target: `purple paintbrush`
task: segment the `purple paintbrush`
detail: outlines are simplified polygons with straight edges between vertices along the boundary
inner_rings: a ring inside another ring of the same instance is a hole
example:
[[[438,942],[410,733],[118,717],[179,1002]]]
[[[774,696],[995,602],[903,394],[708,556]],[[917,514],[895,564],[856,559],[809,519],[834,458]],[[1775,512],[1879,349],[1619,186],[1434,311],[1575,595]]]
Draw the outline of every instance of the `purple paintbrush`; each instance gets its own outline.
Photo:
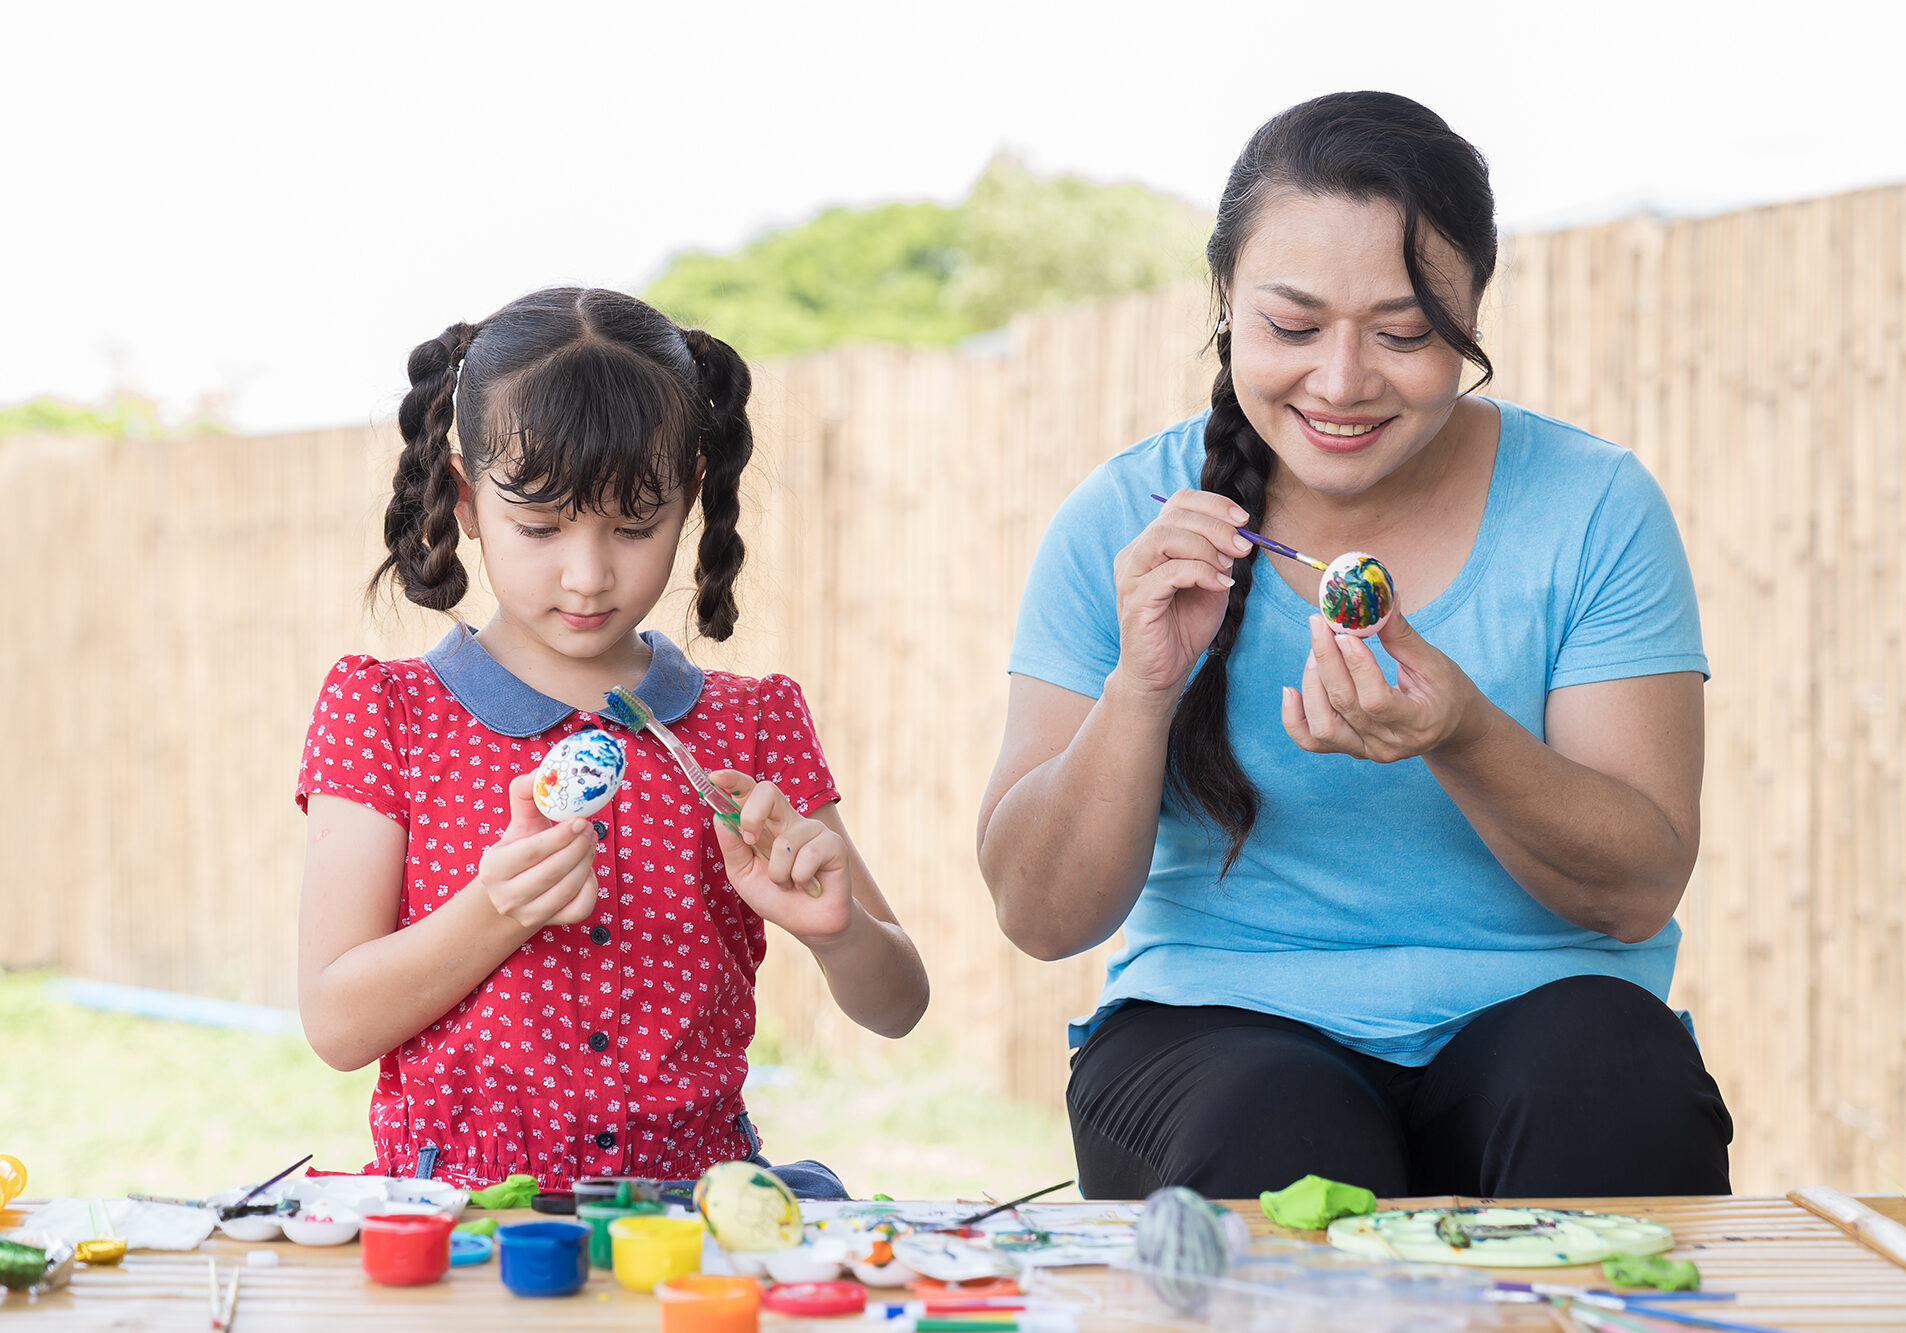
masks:
[[[1269,551],[1303,563],[1321,571],[1326,571],[1330,567],[1328,563],[1301,552],[1296,549],[1260,535],[1240,526],[1237,530],[1244,537]],[[1167,497],[1152,492],[1151,498],[1162,503],[1167,503]]]

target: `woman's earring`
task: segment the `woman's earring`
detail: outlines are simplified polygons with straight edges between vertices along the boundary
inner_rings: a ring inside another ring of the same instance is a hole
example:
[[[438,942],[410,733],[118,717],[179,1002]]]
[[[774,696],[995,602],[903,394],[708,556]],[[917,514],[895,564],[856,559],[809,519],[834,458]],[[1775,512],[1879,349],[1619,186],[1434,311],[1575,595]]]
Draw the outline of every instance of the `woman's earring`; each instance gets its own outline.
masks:
[[[1214,336],[1224,336],[1229,332],[1230,326],[1230,322],[1228,316],[1221,316],[1217,323]]]

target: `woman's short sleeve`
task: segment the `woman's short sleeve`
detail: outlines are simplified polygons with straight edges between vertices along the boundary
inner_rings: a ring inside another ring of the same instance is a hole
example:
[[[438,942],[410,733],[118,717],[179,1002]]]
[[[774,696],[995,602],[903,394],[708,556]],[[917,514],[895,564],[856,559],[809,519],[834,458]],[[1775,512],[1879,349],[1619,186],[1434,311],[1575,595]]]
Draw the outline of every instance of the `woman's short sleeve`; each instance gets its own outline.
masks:
[[[311,793],[337,796],[375,810],[408,829],[409,813],[405,782],[408,769],[400,739],[404,722],[403,701],[384,664],[369,656],[355,655],[340,659],[324,681],[307,733],[295,799],[303,810]]]
[[[1578,581],[1566,614],[1564,635],[1549,682],[1550,689],[1606,680],[1688,671],[1708,674],[1692,574],[1669,503],[1659,484],[1633,454],[1623,453],[1589,528]]]
[[[1038,678],[1093,699],[1103,695],[1105,680],[1117,665],[1120,646],[1113,561],[1144,521],[1132,513],[1130,500],[1108,466],[1101,465],[1067,497],[1055,514],[1040,543],[1022,596],[1008,666],[1008,672]]]
[[[804,818],[823,805],[840,800],[800,686],[786,675],[772,674],[760,679],[757,696],[759,710],[755,742],[755,777],[774,783]]]

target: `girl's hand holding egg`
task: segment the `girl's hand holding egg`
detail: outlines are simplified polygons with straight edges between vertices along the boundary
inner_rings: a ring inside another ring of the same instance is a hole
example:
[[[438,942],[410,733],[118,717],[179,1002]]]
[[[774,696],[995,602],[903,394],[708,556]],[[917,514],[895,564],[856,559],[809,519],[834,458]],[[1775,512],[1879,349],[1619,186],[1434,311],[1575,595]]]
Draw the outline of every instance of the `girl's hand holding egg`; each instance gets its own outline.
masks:
[[[498,913],[529,929],[582,922],[594,914],[598,895],[594,870],[595,830],[587,817],[569,817],[555,824],[540,811],[535,800],[536,773],[519,774],[509,785],[511,821],[497,842],[484,852],[475,883],[483,888]]]
[[[741,804],[735,828],[723,817],[712,821],[730,883],[757,913],[797,936],[809,940],[840,934],[848,925],[852,906],[846,843],[840,835],[819,820],[801,817],[774,783],[756,780],[735,770],[721,770],[708,776]],[[822,891],[813,897],[803,888],[816,880]]]

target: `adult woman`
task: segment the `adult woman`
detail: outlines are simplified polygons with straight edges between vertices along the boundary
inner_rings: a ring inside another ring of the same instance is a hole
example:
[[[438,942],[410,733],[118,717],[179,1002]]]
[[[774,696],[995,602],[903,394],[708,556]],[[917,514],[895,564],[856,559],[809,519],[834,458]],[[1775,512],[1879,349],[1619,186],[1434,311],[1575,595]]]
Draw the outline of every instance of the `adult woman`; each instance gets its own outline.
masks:
[[[1070,1106],[1084,1189],[1128,1197],[1174,1182],[1226,1197],[1251,1194],[1313,1171],[1389,1194],[1725,1193],[1729,1116],[1686,1028],[1664,1004],[1679,932],[1672,919],[1697,849],[1705,663],[1687,563],[1661,491],[1628,452],[1519,407],[1469,396],[1465,361],[1490,374],[1473,330],[1497,252],[1492,198],[1482,157],[1428,109],[1391,94],[1353,92],[1295,106],[1259,129],[1231,172],[1208,249],[1218,310],[1212,410],[1108,460],[1067,500],[1045,538],[1020,612],[1006,740],[980,815],[980,861],[1007,936],[1036,957],[1066,957],[1125,929],[1098,1011],[1075,1026]],[[1326,557],[1361,548],[1384,559],[1401,602],[1377,642],[1335,637],[1314,610],[1315,572],[1252,550],[1239,525]]]

